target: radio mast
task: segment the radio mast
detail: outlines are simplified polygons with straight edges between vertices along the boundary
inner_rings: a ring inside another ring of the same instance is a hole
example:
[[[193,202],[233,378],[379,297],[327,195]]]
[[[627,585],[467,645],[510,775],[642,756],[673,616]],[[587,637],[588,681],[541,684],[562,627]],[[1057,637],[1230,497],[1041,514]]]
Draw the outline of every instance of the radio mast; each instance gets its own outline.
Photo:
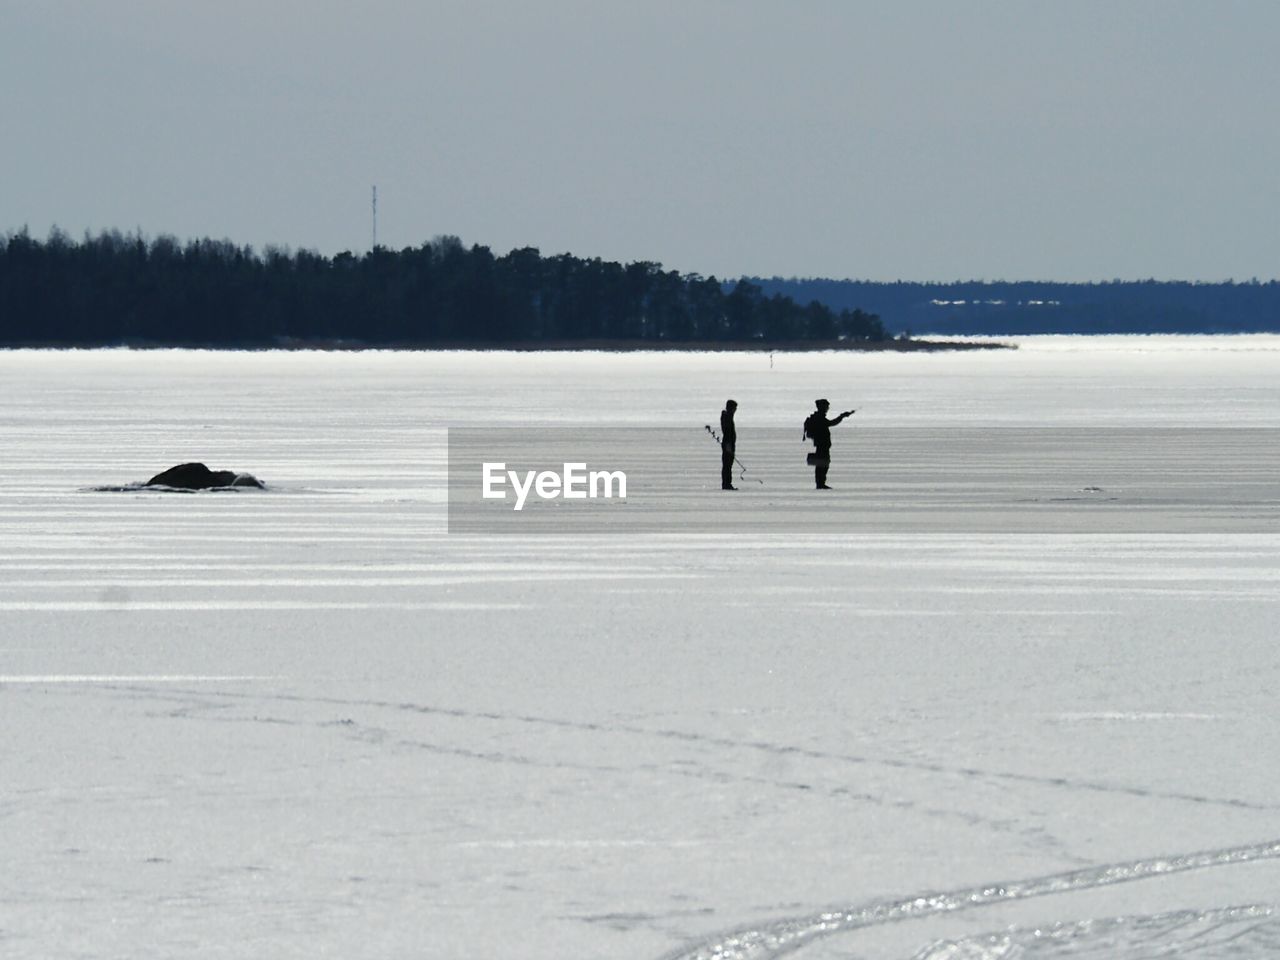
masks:
[[[372,250],[375,252],[378,246],[377,235],[377,187],[373,184],[371,201],[372,211]]]

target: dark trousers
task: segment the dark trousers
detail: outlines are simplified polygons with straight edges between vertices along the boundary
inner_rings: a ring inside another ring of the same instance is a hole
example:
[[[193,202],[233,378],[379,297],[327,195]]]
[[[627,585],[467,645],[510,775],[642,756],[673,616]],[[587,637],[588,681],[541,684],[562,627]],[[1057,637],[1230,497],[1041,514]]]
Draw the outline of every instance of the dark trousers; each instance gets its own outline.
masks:
[[[722,490],[732,486],[732,469],[735,455],[733,447],[722,446],[722,468],[721,472]]]
[[[830,448],[822,449],[820,448],[815,451],[817,458],[815,464],[815,487],[821,487],[825,485],[830,464]]]

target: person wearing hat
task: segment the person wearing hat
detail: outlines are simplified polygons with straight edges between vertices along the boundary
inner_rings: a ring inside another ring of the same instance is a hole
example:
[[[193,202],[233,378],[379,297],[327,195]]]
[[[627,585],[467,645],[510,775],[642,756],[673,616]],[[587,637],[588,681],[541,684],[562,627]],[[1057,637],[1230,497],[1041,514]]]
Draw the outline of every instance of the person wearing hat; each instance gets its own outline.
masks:
[[[722,469],[721,474],[722,490],[736,490],[732,482],[732,469],[736,452],[736,428],[733,420],[737,405],[736,400],[728,399],[720,417],[722,460]]]
[[[808,460],[815,468],[815,483],[817,489],[832,489],[825,483],[830,463],[830,451],[831,443],[830,428],[835,426],[857,411],[851,410],[845,411],[829,421],[826,416],[830,406],[828,399],[819,399],[815,401],[816,410],[804,421],[804,438],[812,440],[815,446],[815,452],[809,455]]]

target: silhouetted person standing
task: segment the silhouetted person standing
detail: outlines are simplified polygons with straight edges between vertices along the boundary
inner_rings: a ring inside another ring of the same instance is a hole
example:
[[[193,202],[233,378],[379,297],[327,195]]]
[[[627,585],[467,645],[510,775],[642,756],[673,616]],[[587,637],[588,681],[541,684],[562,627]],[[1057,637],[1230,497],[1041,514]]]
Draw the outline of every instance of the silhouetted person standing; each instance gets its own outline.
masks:
[[[732,469],[736,453],[736,429],[734,421],[734,417],[737,407],[737,402],[731,399],[726,402],[725,409],[721,412],[720,419],[722,458],[722,469],[721,474],[722,490],[736,490],[732,482]]]
[[[815,468],[815,483],[817,489],[831,489],[825,484],[830,463],[830,453],[831,443],[830,428],[836,426],[856,411],[850,410],[842,413],[834,419],[827,420],[829,401],[825,399],[815,400],[816,410],[804,421],[804,438],[814,441],[815,451],[808,458]]]

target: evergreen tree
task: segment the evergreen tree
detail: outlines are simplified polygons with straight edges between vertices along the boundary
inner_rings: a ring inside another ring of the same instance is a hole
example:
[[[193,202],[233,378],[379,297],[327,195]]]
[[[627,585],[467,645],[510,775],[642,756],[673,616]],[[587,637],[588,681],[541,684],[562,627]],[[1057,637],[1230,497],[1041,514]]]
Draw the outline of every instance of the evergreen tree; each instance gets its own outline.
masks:
[[[535,248],[521,248],[499,257],[480,244],[469,248],[450,235],[398,252],[379,247],[360,257],[346,251],[333,256],[269,247],[261,254],[225,240],[200,239],[181,244],[170,235],[152,239],[110,231],[76,242],[57,229],[42,243],[23,230],[0,238],[0,344],[91,345],[131,344],[242,347],[341,342],[377,346],[479,345],[493,346],[582,341],[774,343],[791,340],[884,339],[879,319],[859,310],[837,312],[815,301],[803,308],[783,295],[766,296],[760,285],[743,280],[728,288],[715,278],[667,271],[652,261],[623,264],[562,254],[546,259]]]

